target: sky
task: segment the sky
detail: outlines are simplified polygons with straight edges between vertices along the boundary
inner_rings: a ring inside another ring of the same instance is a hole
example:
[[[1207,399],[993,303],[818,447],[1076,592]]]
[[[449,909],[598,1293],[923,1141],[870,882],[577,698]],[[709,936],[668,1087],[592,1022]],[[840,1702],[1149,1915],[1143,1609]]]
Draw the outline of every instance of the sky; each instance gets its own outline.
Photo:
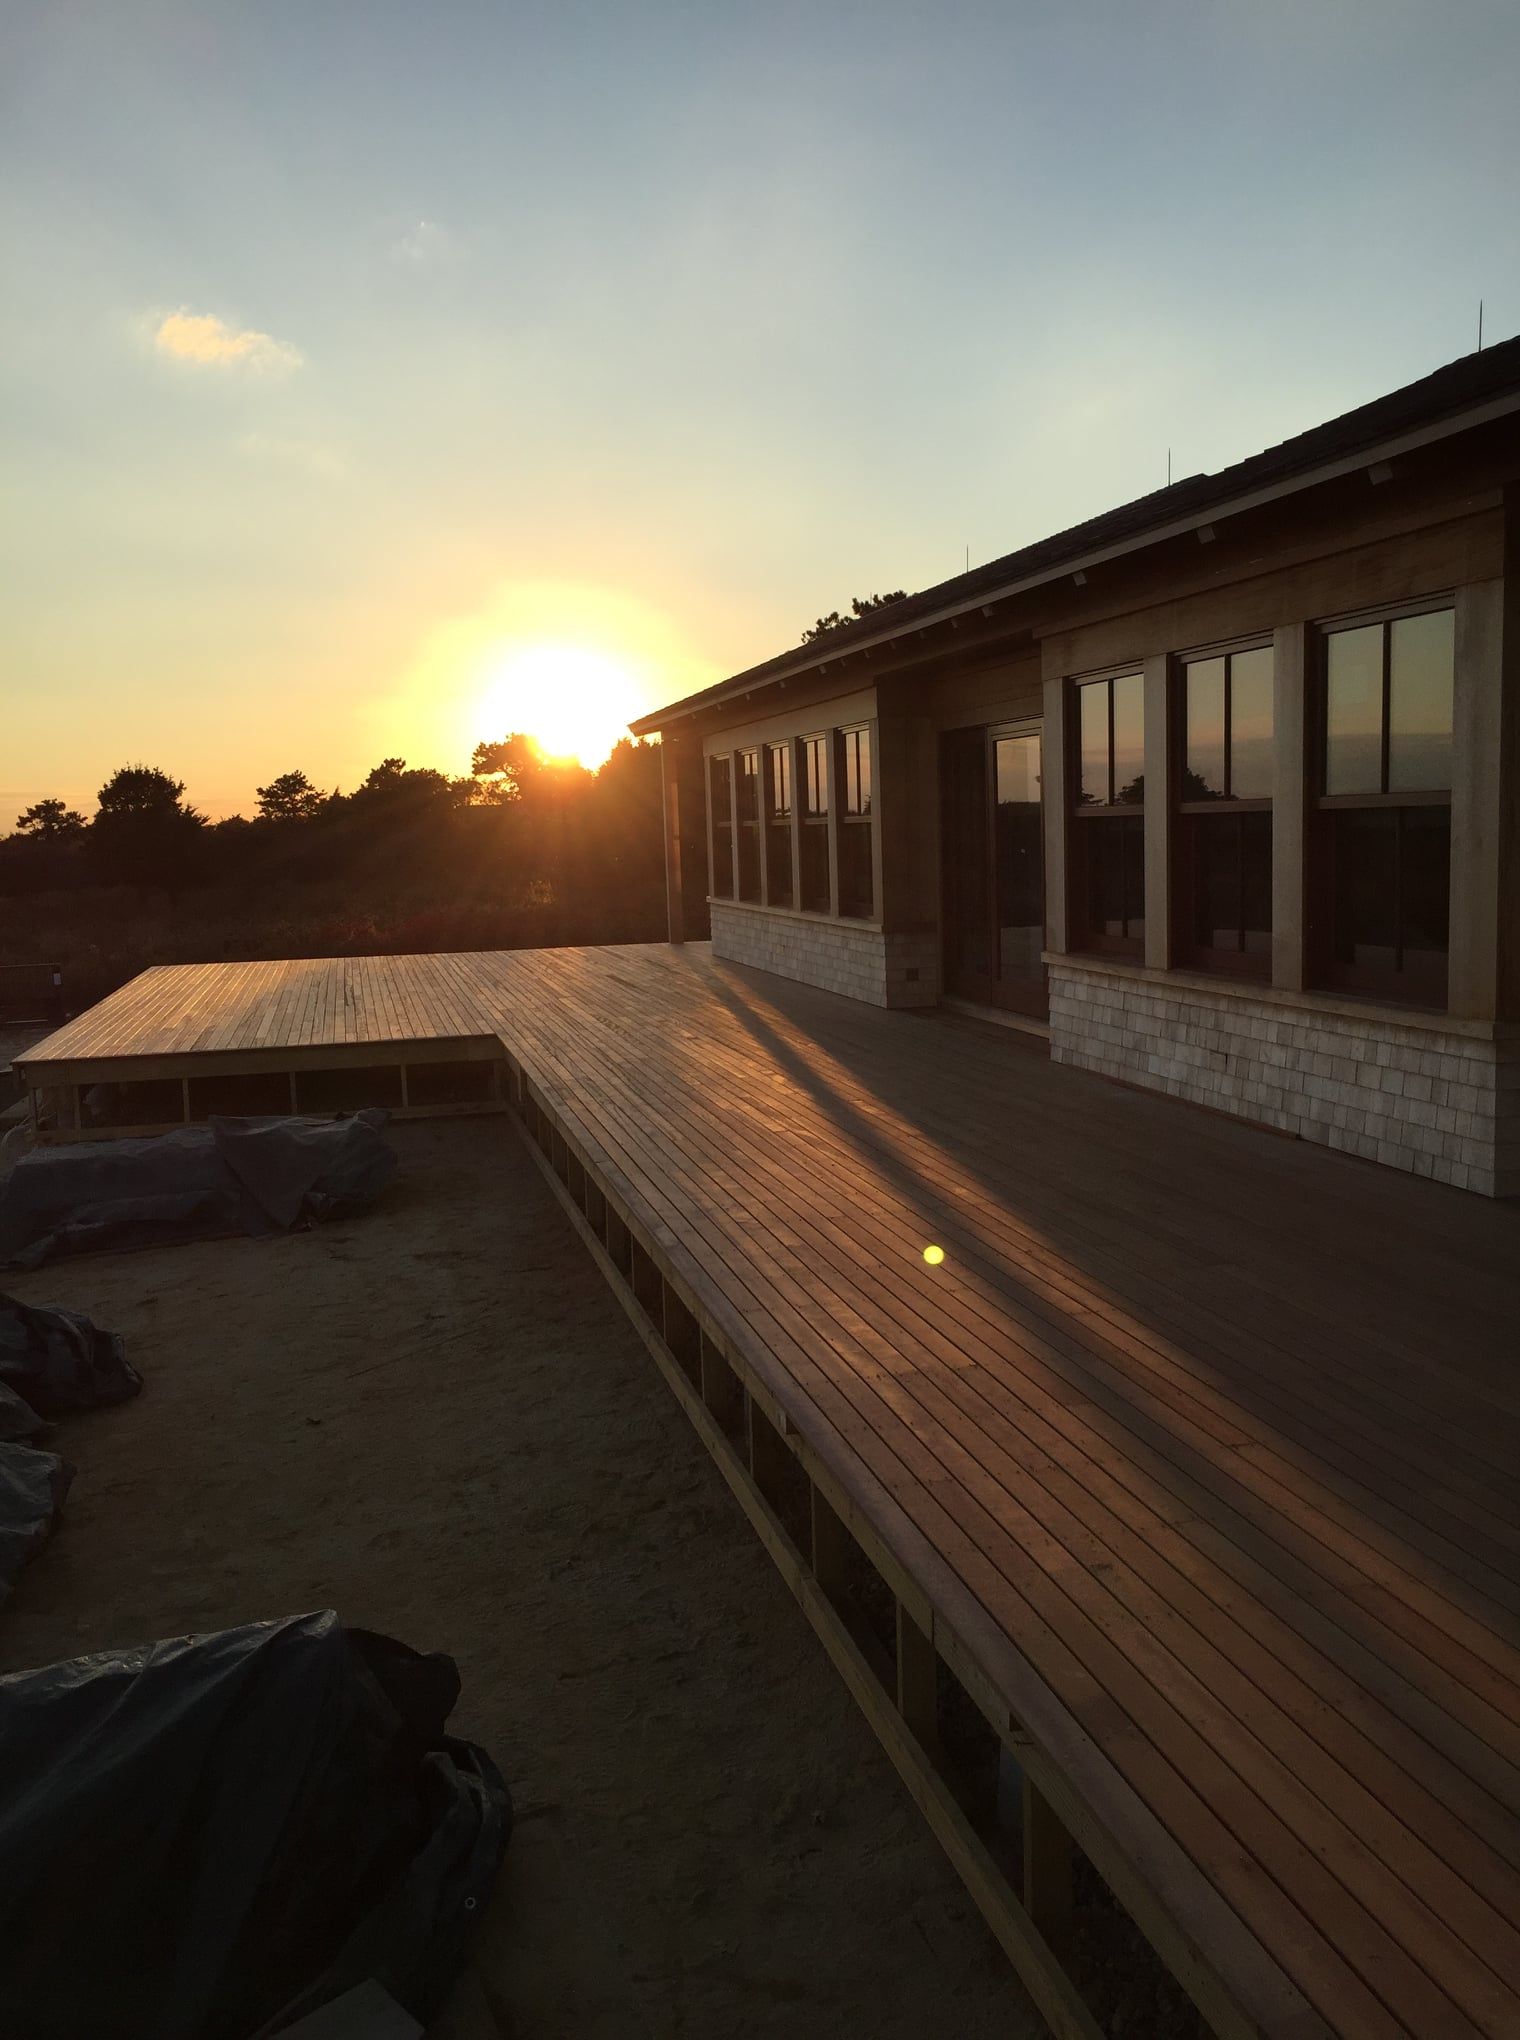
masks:
[[[1511,0],[1008,0],[795,4],[788,0],[259,0],[0,0],[0,830],[31,800],[57,795],[88,812],[110,771],[131,760],[170,770],[205,813],[253,812],[254,788],[290,768],[347,788],[385,755],[464,773],[474,742],[523,728],[590,749],[630,716],[786,648],[813,618],[869,591],[923,587],[1163,483],[1226,464],[1471,350],[1482,296],[1488,341],[1520,330],[1520,11]]]

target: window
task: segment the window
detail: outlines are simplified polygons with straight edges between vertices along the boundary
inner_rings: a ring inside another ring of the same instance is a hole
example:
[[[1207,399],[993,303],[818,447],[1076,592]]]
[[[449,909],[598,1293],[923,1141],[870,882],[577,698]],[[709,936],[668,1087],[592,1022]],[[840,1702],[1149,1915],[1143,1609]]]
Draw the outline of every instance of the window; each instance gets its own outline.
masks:
[[[829,793],[826,737],[817,735],[802,739],[799,748],[802,801],[801,832],[800,906],[806,911],[824,913],[832,911],[829,866]]]
[[[1177,948],[1180,960],[1198,966],[1265,976],[1270,970],[1272,917],[1273,653],[1268,646],[1186,661],[1183,667],[1180,708],[1182,761],[1179,788]]]
[[[734,892],[732,801],[730,770],[731,760],[727,755],[711,757],[708,762],[712,868],[710,888],[713,898],[732,899]]]
[[[735,774],[737,817],[737,879],[739,900],[746,902],[759,902],[761,895],[760,875],[759,754],[754,748],[735,753]]]
[[[1316,927],[1319,973],[1329,985],[1420,1004],[1445,1006],[1449,927],[1450,831],[1455,612],[1445,608],[1326,631],[1322,640],[1321,767],[1316,856]]]
[[[792,814],[792,752],[789,744],[766,747],[766,811],[765,840],[767,895],[770,906],[793,906]]]
[[[1129,955],[1144,954],[1144,676],[1135,672],[1079,684],[1074,689],[1076,748],[1072,838],[1073,896],[1073,940],[1088,948]]]
[[[839,915],[852,918],[871,918],[875,910],[872,833],[872,765],[870,731],[866,726],[838,732],[839,782],[843,794],[839,822]]]

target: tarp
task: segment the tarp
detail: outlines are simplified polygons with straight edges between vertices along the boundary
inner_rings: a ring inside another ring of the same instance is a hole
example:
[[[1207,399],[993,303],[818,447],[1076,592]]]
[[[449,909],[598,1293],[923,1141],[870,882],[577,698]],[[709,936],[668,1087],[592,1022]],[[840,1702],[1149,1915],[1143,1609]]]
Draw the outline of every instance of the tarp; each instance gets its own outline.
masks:
[[[267,2035],[372,1975],[420,2021],[433,2017],[458,1969],[509,1838],[511,1797],[490,1757],[444,1730],[460,1690],[454,1662],[342,1624],[328,1611],[90,1656],[0,1678],[0,1960],[6,2030],[44,2040],[107,2032],[116,2040],[238,2040]]]
[[[21,1399],[39,1419],[54,1419],[83,1410],[129,1400],[141,1392],[142,1377],[127,1359],[123,1335],[101,1328],[85,1315],[54,1306],[31,1306],[0,1292],[0,1391]],[[30,1432],[7,1430],[6,1407],[0,1403],[0,1437],[29,1435],[41,1427],[34,1421]]]
[[[14,1443],[0,1443],[0,1602],[6,1598],[22,1565],[48,1534],[73,1477],[73,1468],[57,1456]],[[0,1721],[0,1742],[4,1736],[4,1724]]]
[[[371,1203],[393,1178],[398,1162],[382,1110],[368,1109],[341,1120],[212,1117],[205,1126],[186,1127],[152,1138],[60,1144],[31,1150],[0,1185],[0,1263],[32,1268],[55,1256],[119,1247],[135,1247],[236,1232],[261,1233],[351,1213]]]

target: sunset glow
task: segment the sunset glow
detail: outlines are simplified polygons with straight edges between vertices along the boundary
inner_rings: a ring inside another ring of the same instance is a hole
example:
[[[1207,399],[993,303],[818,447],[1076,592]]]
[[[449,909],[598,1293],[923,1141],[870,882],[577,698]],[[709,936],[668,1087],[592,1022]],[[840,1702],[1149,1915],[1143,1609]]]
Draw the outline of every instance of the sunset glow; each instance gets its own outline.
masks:
[[[492,736],[521,731],[533,737],[549,758],[574,761],[594,771],[627,733],[627,723],[647,705],[648,694],[628,667],[601,651],[571,644],[541,643],[504,648],[476,707],[476,727]]]

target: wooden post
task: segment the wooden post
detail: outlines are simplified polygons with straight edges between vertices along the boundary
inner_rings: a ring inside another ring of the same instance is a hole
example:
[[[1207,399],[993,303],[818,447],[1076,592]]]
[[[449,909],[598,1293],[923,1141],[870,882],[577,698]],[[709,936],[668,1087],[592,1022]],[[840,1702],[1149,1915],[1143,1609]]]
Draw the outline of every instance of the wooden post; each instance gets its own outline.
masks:
[[[1281,627],[1274,634],[1274,707],[1272,849],[1272,984],[1279,989],[1298,992],[1306,986],[1308,971],[1306,909],[1312,788],[1307,742],[1308,716],[1308,631],[1299,623]]]
[[[1072,1873],[1073,1847],[1071,1836],[1025,1770],[1023,1776],[1022,1836],[1023,1858],[1023,1905],[1047,1944],[1059,1955],[1070,1947],[1073,1913]]]
[[[773,1505],[782,1493],[787,1460],[790,1456],[782,1436],[751,1396],[746,1401],[748,1428],[750,1473],[761,1492]]]
[[[737,1376],[711,1339],[704,1331],[700,1336],[700,1383],[703,1402],[725,1433],[733,1434],[739,1430],[743,1421],[744,1407],[743,1391]]]
[[[895,1601],[897,1706],[904,1722],[921,1747],[932,1750],[938,1739],[937,1657],[932,1642],[899,1600]]]
[[[1070,926],[1068,872],[1068,771],[1069,741],[1067,725],[1069,691],[1064,678],[1056,671],[1043,680],[1044,705],[1042,727],[1042,816],[1045,860],[1046,944],[1052,954],[1064,954],[1070,949]]]
[[[837,1608],[848,1593],[850,1578],[850,1537],[841,1519],[816,1484],[810,1482],[812,1569],[817,1583]]]
[[[1144,710],[1144,962],[1151,969],[1168,969],[1171,962],[1172,889],[1171,884],[1172,751],[1170,729],[1168,657],[1159,654],[1143,661]]]
[[[182,1121],[186,1124],[191,1123],[190,1088],[190,1080],[188,1075],[181,1077]]]
[[[1450,869],[1449,1012],[1459,1018],[1490,1020],[1498,1017],[1506,922],[1518,911],[1512,873],[1504,870],[1505,735],[1517,712],[1515,652],[1505,657],[1505,583],[1499,579],[1456,590]],[[1508,790],[1511,805],[1520,793],[1512,784]],[[1512,698],[1505,700],[1507,676]]]
[[[673,944],[682,944],[686,939],[682,842],[681,792],[679,782],[680,751],[677,739],[663,733],[660,748],[668,939]]]

